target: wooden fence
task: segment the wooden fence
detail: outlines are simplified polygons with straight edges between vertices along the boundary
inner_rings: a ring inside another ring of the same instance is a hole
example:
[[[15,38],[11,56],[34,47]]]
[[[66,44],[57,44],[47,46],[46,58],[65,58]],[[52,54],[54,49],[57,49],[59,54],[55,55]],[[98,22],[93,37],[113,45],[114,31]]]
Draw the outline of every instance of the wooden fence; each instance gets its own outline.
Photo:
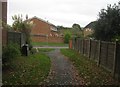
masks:
[[[116,79],[120,80],[120,44],[117,42],[108,42],[93,40],[88,40],[77,38],[76,38],[72,40],[72,49],[73,49],[86,56],[90,59],[94,60],[97,64],[98,66],[102,66],[103,67],[110,72],[111,72],[111,73]]]
[[[25,44],[25,39],[26,39],[24,34],[19,32],[9,32],[3,29],[2,32],[2,45],[5,46],[11,42],[13,43],[17,43],[21,48],[22,44]]]

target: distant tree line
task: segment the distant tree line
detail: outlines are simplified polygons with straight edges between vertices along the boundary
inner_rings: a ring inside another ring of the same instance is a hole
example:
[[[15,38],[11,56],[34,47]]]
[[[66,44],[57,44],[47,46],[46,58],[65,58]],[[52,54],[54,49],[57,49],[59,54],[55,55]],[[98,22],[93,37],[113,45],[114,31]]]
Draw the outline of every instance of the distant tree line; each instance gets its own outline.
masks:
[[[69,40],[74,37],[83,37],[83,34],[82,29],[79,24],[74,23],[72,26],[73,27],[69,27],[57,26],[58,30],[58,32],[63,34],[64,38],[64,42],[67,43],[69,43]]]

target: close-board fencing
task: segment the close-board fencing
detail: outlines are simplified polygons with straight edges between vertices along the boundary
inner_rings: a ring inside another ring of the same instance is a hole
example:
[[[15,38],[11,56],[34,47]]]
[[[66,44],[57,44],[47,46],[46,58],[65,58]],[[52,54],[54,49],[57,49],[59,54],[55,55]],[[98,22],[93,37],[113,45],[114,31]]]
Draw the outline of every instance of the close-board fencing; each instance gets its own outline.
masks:
[[[99,66],[101,66],[107,70],[112,73],[112,74],[116,79],[120,80],[120,44],[117,42],[109,42],[94,40],[77,38],[73,38],[71,42],[72,44],[71,48],[77,51],[85,56],[86,56],[90,59],[94,60],[97,64]]]

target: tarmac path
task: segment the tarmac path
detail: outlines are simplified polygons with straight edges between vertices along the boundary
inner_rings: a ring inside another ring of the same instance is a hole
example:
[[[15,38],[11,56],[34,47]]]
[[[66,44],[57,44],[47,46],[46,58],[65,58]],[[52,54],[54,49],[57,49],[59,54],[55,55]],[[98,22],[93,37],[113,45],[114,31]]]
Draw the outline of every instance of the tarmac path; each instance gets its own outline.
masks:
[[[77,72],[77,71],[73,65],[71,61],[69,61],[69,59],[63,55],[61,53],[59,48],[56,48],[55,50],[45,53],[50,57],[51,63],[51,69],[48,77],[44,82],[45,86],[46,84],[49,85],[83,85],[84,81],[80,78]]]

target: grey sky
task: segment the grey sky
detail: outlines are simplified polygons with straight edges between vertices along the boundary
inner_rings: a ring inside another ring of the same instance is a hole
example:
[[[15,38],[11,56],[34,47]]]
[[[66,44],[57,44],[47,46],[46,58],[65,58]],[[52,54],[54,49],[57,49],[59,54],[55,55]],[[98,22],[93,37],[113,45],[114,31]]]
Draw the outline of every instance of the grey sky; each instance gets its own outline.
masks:
[[[8,0],[8,24],[11,24],[12,22],[12,18],[10,17],[16,14],[21,14],[25,17],[26,14],[28,14],[29,18],[36,16],[47,21],[47,20],[51,23],[52,23],[56,25],[62,25],[67,27],[71,27],[74,23],[78,23],[79,24],[83,27],[89,23],[89,22],[94,21],[96,20],[101,9],[106,8],[108,4],[112,4],[113,5],[114,3],[118,3],[119,0]]]

